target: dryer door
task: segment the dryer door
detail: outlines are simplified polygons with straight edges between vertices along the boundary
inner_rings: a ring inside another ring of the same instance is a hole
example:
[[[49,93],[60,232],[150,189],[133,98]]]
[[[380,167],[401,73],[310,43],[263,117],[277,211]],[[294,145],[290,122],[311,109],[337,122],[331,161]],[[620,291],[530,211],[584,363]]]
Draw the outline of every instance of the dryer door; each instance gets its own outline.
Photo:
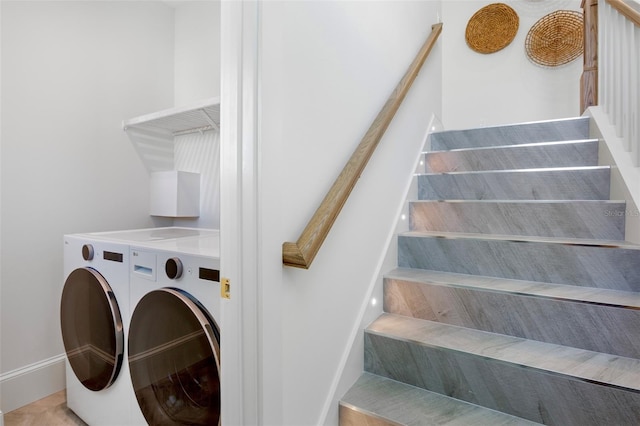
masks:
[[[220,396],[219,329],[204,307],[186,292],[177,289],[165,288],[147,293],[140,301],[132,314],[128,341],[129,349],[128,356],[131,378],[138,403],[147,422],[152,425],[165,424],[220,425]]]
[[[68,360],[76,376],[87,389],[97,391],[107,388],[114,382],[122,365],[124,353],[124,335],[121,314],[113,291],[103,276],[92,268],[79,268],[69,274],[63,288],[60,313],[63,342]]]

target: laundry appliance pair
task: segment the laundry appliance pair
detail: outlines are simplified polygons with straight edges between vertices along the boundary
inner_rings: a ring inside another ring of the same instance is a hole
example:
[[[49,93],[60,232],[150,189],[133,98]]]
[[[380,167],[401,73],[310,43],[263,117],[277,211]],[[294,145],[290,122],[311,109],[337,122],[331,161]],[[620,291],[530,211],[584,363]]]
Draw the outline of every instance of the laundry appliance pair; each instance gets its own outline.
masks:
[[[173,424],[220,425],[220,320],[219,231],[205,229],[169,227],[98,233],[64,235],[64,287],[62,292],[60,313],[62,334],[66,355],[67,406],[90,425],[116,425]]]

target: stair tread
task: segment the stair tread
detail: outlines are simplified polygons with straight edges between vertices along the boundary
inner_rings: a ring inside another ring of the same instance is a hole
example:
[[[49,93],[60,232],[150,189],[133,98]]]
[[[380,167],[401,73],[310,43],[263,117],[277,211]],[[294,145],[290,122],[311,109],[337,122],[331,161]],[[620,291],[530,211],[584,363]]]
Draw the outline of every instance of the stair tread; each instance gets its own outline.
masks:
[[[420,238],[421,237],[441,238],[450,239],[489,240],[495,240],[515,242],[528,242],[558,244],[581,246],[587,246],[609,248],[616,248],[636,250],[640,250],[640,244],[633,243],[626,241],[609,240],[578,238],[567,238],[545,237],[492,234],[486,234],[453,232],[422,231],[409,231],[398,234],[399,236]]]
[[[430,424],[447,425],[451,426],[458,425],[462,426],[471,424],[512,425],[533,425],[538,424],[527,420],[459,400],[380,376],[364,372],[339,403],[344,406],[384,420],[409,426]]]
[[[640,360],[601,353],[554,344],[514,337],[397,315],[385,313],[368,326],[366,332],[401,340],[416,344],[475,355],[485,358],[568,377],[587,382],[634,392],[640,392]]]
[[[429,283],[439,285],[467,288],[475,288],[494,292],[511,293],[569,301],[640,310],[640,293],[636,292],[585,287],[521,280],[454,273],[408,268],[398,268],[385,274],[385,278],[405,281]]]
[[[534,143],[516,144],[496,145],[486,146],[470,147],[439,150],[424,151],[423,154],[445,153],[454,152],[479,151],[491,150],[512,149],[535,147],[580,144],[598,142],[598,139],[592,139],[588,138],[586,139],[582,139],[563,141],[533,142]]]
[[[416,176],[448,175],[461,175],[478,174],[501,173],[530,173],[556,171],[573,171],[596,170],[604,170],[611,169],[611,166],[578,166],[574,167],[561,167],[539,168],[513,169],[482,170],[472,171],[455,171],[443,172],[421,173],[417,173]]]

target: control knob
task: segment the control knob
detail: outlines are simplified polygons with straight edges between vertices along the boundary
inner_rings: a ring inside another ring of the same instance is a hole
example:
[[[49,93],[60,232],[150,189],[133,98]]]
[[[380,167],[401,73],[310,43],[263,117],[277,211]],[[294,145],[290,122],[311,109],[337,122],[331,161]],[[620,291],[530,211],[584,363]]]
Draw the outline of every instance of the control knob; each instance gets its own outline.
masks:
[[[93,260],[94,256],[94,249],[92,245],[90,244],[84,244],[82,248],[82,256],[85,261],[88,261]]]
[[[177,279],[181,278],[183,271],[183,266],[181,261],[178,257],[174,257],[167,260],[165,264],[165,271],[168,278],[173,279]]]

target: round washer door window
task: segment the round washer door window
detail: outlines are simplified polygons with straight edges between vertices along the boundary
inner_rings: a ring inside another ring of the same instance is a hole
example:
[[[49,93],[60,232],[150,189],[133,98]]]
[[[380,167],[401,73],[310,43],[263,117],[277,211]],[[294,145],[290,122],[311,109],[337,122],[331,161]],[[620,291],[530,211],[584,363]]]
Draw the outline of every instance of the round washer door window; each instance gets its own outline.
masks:
[[[139,302],[132,315],[128,341],[129,348],[128,359],[132,382],[138,403],[147,422],[152,425],[167,424],[220,425],[220,396],[219,331],[214,321],[203,306],[187,293],[177,289],[164,288],[147,293]]]
[[[124,353],[124,335],[121,314],[114,294],[109,284],[101,274],[90,268],[78,268],[68,275],[63,288],[60,313],[62,337],[67,357],[74,373],[80,382],[89,390],[98,391],[109,387],[115,380],[122,365]]]

